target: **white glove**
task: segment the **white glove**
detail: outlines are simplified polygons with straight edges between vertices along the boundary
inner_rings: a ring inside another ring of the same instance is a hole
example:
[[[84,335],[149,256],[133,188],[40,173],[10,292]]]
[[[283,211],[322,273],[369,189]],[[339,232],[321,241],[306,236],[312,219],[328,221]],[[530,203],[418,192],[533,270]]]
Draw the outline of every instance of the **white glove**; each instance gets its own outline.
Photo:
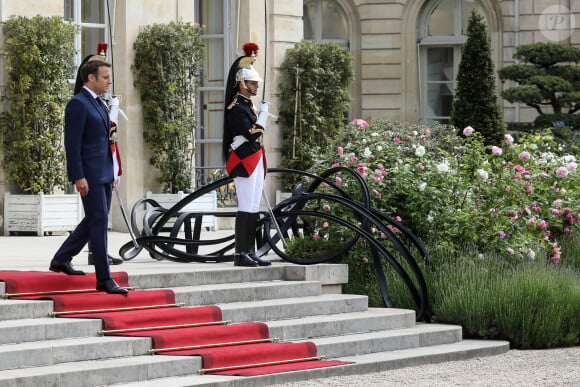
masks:
[[[266,129],[267,121],[270,114],[266,111],[260,111],[257,118],[256,125],[258,125],[264,129]]]
[[[118,124],[119,106],[119,101],[118,97],[114,96],[110,96],[112,97],[109,100],[109,113],[110,121],[115,122],[113,123]]]
[[[116,96],[111,96],[108,102],[110,106],[119,106],[119,98]]]
[[[269,115],[268,108],[268,103],[264,101],[260,101],[260,111],[257,118],[256,125],[260,126],[264,129],[266,129],[267,121],[270,114]]]

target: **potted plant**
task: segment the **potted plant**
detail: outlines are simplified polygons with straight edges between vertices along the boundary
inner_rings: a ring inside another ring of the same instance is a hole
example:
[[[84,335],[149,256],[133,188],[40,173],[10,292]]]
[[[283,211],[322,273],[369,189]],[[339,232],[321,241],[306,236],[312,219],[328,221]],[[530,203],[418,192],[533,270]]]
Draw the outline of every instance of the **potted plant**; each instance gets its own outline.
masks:
[[[78,194],[72,195],[52,195],[64,192],[67,182],[63,141],[63,110],[72,92],[67,80],[73,78],[74,70],[73,51],[74,27],[63,22],[62,18],[37,16],[31,18],[13,16],[3,24],[5,58],[8,75],[5,91],[1,97],[7,108],[0,116],[0,130],[2,134],[1,148],[3,152],[2,164],[7,182],[22,195],[5,194],[4,207],[4,233],[28,231],[41,235],[45,232],[73,230],[82,216],[82,208]],[[50,209],[53,202],[55,207]]]

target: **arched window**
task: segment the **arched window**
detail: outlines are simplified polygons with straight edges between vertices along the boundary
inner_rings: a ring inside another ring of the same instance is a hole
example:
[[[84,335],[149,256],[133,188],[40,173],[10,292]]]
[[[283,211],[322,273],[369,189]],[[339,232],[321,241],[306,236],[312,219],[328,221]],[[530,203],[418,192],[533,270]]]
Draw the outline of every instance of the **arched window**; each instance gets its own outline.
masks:
[[[477,8],[487,20],[487,16],[481,0],[433,0],[426,5],[419,20],[418,30],[419,42],[419,87],[421,115],[421,120],[427,123],[435,122],[448,123],[450,115],[455,87],[455,83],[462,52],[462,48],[467,39],[465,35],[471,8]]]
[[[347,18],[343,9],[336,1],[328,0],[308,0],[304,2],[303,9],[304,31],[304,39],[321,43],[326,42],[336,42],[339,46],[350,49],[349,38],[349,30]]]
[[[349,51],[353,56],[354,79],[350,87],[351,95],[360,95],[360,75],[359,62],[360,38],[361,34],[360,29],[360,21],[357,10],[349,1],[343,0],[304,0],[303,5],[303,39],[319,43],[324,43],[333,42]],[[361,108],[360,104],[361,98],[354,98],[351,105],[349,116],[354,117],[359,117]]]

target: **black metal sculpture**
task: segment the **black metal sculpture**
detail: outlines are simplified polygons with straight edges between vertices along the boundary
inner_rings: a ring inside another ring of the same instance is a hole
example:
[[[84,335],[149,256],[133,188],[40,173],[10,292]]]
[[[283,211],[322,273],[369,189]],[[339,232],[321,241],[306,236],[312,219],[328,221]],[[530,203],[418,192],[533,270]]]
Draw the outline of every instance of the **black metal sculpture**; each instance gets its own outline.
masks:
[[[258,248],[256,253],[261,256],[272,250],[284,260],[297,264],[313,264],[335,261],[348,252],[361,240],[365,242],[372,256],[383,300],[387,307],[393,307],[389,294],[384,265],[389,264],[403,280],[416,305],[418,320],[430,321],[427,285],[415,257],[422,259],[429,264],[429,257],[422,243],[411,231],[396,220],[372,207],[369,189],[364,179],[356,172],[346,167],[332,167],[318,174],[295,170],[272,168],[268,169],[268,174],[299,175],[303,182],[296,186],[292,196],[282,201],[269,211],[261,214],[256,232]],[[187,196],[169,209],[162,208],[155,200],[145,198],[138,201],[131,211],[131,227],[136,239],[122,246],[119,253],[124,260],[131,260],[143,249],[147,250],[153,259],[181,262],[224,262],[233,261],[234,235],[208,240],[200,238],[202,216],[235,217],[235,212],[226,211],[195,213],[182,211],[185,206],[205,194],[232,184],[233,178],[225,177],[203,187]],[[318,249],[306,257],[292,253],[295,249],[281,249],[279,228],[286,242],[312,238],[321,224],[333,231],[316,243],[326,247]],[[148,204],[151,209],[145,212],[140,229],[137,220],[138,209]],[[211,246],[211,251],[200,254],[199,246]],[[341,180],[349,183],[337,185],[335,176],[341,176]],[[275,228],[271,213],[278,226]],[[185,235],[180,237],[181,229]]]

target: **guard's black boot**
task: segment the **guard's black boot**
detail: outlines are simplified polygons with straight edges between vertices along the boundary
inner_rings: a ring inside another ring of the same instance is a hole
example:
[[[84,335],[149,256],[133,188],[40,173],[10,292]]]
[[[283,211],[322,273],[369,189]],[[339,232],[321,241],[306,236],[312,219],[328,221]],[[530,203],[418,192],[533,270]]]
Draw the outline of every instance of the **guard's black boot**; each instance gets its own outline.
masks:
[[[124,262],[122,259],[113,257],[109,255],[107,255],[109,265],[119,265],[123,263]],[[88,245],[88,265],[94,265],[94,258],[92,253],[91,244],[89,240]]]
[[[251,259],[258,263],[259,266],[269,266],[273,263],[271,261],[260,258],[255,252],[256,251],[252,251],[248,254]]]
[[[253,233],[255,226],[251,234],[248,231],[251,220],[249,216],[250,214],[246,212],[238,211],[235,222],[235,245],[234,266],[258,267],[258,263],[249,256],[251,241],[253,241]]]
[[[256,254],[255,250],[256,228],[259,217],[259,213],[248,213],[249,220],[249,224],[254,225],[249,227],[252,232],[251,236],[249,236],[250,240],[249,257],[253,260],[258,263],[259,266],[270,266],[272,263],[269,261],[261,258]]]

